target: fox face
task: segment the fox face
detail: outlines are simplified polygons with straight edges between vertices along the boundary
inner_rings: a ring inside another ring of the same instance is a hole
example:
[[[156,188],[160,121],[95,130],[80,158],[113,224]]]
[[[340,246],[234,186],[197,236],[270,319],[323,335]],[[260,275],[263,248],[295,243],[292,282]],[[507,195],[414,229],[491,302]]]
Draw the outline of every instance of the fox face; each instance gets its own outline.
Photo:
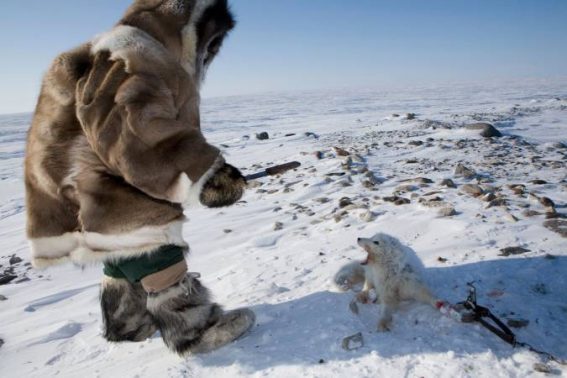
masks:
[[[362,263],[362,265],[366,265],[370,263],[378,263],[385,260],[389,261],[395,256],[390,256],[396,253],[395,240],[390,236],[382,233],[378,233],[370,238],[358,238],[357,241],[358,245],[366,251],[367,255],[366,259]]]

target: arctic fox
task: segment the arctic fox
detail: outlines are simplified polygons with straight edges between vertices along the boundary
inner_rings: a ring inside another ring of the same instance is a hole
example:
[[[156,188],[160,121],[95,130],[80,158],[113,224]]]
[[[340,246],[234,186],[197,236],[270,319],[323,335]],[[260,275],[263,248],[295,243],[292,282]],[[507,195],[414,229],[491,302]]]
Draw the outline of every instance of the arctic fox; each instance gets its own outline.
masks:
[[[362,291],[358,293],[356,298],[359,302],[366,303],[373,301],[382,303],[381,312],[377,327],[379,331],[388,331],[391,326],[393,313],[400,301],[409,300],[416,300],[430,305],[438,309],[445,304],[434,296],[421,280],[415,268],[408,263],[408,257],[403,247],[397,239],[384,233],[377,233],[371,238],[358,238],[358,245],[367,252],[367,258],[362,262],[353,262],[343,266],[335,276],[334,281],[339,288],[344,291],[352,289],[363,283]],[[356,302],[350,307],[356,312]],[[377,297],[372,297],[373,288]]]

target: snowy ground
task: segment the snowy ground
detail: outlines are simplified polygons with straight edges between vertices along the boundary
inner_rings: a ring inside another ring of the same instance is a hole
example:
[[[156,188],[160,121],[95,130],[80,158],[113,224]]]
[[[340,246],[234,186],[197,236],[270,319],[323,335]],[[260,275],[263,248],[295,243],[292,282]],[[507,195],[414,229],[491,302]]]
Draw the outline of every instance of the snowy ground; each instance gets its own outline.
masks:
[[[169,353],[158,336],[138,344],[108,344],[101,339],[98,293],[101,267],[80,270],[69,266],[41,272],[29,270],[30,255],[25,241],[22,163],[25,135],[30,115],[0,116],[0,232],[3,247],[0,257],[0,274],[10,268],[18,278],[0,288],[0,340],[0,377],[91,376],[300,377],[496,377],[544,375],[533,370],[539,356],[522,349],[514,349],[478,325],[460,324],[423,305],[408,302],[395,315],[391,333],[376,332],[378,305],[364,305],[357,317],[347,307],[354,294],[337,292],[331,279],[342,264],[365,255],[355,245],[356,238],[380,231],[394,234],[423,261],[425,278],[439,297],[455,302],[465,299],[467,282],[476,281],[480,302],[504,320],[528,320],[527,326],[513,329],[521,340],[567,359],[567,224],[567,148],[557,142],[567,143],[567,82],[484,87],[469,86],[391,91],[320,92],[224,98],[205,101],[202,117],[207,138],[224,149],[228,161],[252,174],[259,168],[297,159],[303,167],[282,177],[260,180],[235,207],[222,210],[189,209],[185,235],[192,247],[190,270],[200,272],[219,302],[230,308],[250,305],[257,314],[257,326],[243,339],[213,354],[182,359]],[[479,121],[492,122],[505,136],[488,140],[461,126]],[[366,346],[353,352],[340,348],[343,337],[362,332]],[[463,193],[463,184],[480,184],[483,191],[495,193],[495,203]],[[458,162],[476,171],[476,178],[454,177]],[[521,246],[530,251],[518,255],[500,256],[502,248]],[[555,215],[538,201],[545,196],[555,202]],[[567,374],[567,369],[551,362],[552,375]],[[411,202],[399,205],[386,201],[395,194]],[[439,216],[439,209],[453,206],[457,215]],[[442,187],[439,182],[451,177],[458,188]],[[353,204],[339,209],[339,199],[347,196]],[[270,140],[256,140],[255,133],[268,131]],[[350,157],[336,156],[335,146],[349,151]],[[10,265],[13,254],[24,261]],[[414,120],[404,119],[409,112],[417,114]]]

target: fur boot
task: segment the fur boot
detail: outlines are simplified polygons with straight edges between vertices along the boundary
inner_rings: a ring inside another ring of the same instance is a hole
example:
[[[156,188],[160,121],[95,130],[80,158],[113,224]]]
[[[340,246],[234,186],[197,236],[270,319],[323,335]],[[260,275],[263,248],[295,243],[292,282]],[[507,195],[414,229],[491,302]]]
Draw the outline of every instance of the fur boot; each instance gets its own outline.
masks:
[[[160,330],[165,344],[172,350],[181,355],[189,353],[206,353],[219,348],[237,339],[253,326],[255,319],[254,313],[247,309],[236,310],[225,313],[218,304],[210,302],[210,293],[198,280],[189,274],[178,284],[157,293],[150,293],[148,297],[148,308]]]
[[[105,276],[103,280],[100,296],[102,310],[104,331],[104,337],[109,341],[115,342],[124,341],[142,341],[153,335],[158,330],[150,314],[146,309],[147,295],[141,284],[134,284],[130,283],[125,279],[118,279]]]

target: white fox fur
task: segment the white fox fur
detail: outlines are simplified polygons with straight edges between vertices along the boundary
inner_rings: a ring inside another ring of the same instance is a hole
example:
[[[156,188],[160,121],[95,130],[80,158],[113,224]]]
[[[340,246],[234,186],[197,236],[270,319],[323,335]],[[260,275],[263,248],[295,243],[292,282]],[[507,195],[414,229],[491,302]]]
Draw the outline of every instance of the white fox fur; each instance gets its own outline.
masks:
[[[377,233],[371,238],[358,238],[358,244],[369,254],[364,262],[352,262],[342,267],[334,278],[335,284],[343,291],[351,289],[356,290],[357,286],[364,284],[362,290],[357,295],[356,299],[360,302],[365,303],[372,299],[371,290],[375,290],[377,296],[376,301],[382,303],[381,312],[377,327],[379,331],[387,331],[391,326],[393,312],[401,301],[408,300],[416,300],[430,305],[437,309],[442,302],[434,297],[419,277],[416,268],[408,263],[408,255],[399,241],[395,238],[383,233]]]

